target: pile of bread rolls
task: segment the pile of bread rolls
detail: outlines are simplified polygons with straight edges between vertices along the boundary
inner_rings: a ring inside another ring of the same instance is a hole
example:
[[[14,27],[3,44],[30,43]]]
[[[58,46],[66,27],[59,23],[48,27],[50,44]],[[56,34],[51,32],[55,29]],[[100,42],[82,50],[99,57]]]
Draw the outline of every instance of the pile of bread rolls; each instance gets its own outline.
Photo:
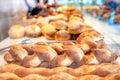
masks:
[[[48,44],[45,42],[40,42],[33,44],[20,44],[12,45],[10,48],[10,49],[4,57],[7,62],[10,63],[18,64],[19,65],[30,68],[31,67],[45,67],[49,68],[60,67],[64,66],[65,67],[69,67],[76,68],[82,65],[87,64],[95,64],[106,63],[110,63],[114,61],[118,58],[118,55],[114,54],[112,54],[109,50],[107,46],[104,42],[103,40],[103,36],[101,34],[94,30],[90,30],[92,31],[87,31],[82,33],[77,39],[76,43],[74,43],[71,41],[63,41],[60,43],[54,43]]]
[[[39,42],[32,44],[17,44],[11,45],[10,49],[8,50],[4,56],[4,58],[7,63],[6,65],[0,67],[0,79],[25,80],[77,80],[120,80],[120,66],[117,64],[120,64],[119,61],[120,57],[119,55],[115,53],[111,53],[104,41],[104,38],[102,34],[95,30],[90,26],[85,23],[84,24],[83,16],[78,10],[74,9],[70,9],[68,10],[59,12],[59,15],[54,16],[50,17],[49,15],[49,19],[48,23],[45,23],[38,20],[35,24],[32,24],[26,27],[24,27],[20,25],[15,25],[11,27],[10,28],[8,33],[11,38],[20,38],[25,36],[32,37],[38,37],[42,35],[46,38],[50,40],[58,40],[61,42],[50,43],[50,44],[46,42]],[[75,42],[69,41],[71,40],[76,40]],[[106,63],[104,64],[101,63]]]
[[[54,40],[52,39],[59,40],[69,40],[74,39],[74,36],[78,36],[81,33],[85,31],[86,27],[86,25],[83,20],[83,15],[77,10],[74,9],[72,10],[67,11],[59,12],[59,14],[55,16],[48,16],[48,22],[46,23],[43,22],[45,21],[41,21],[39,20],[44,20],[44,17],[43,19],[39,19],[43,17],[38,18],[37,22],[34,24],[29,25],[25,27],[21,25],[15,25],[11,26],[8,32],[9,36],[12,38],[20,38],[25,36],[32,37],[38,37],[42,35],[46,37],[46,38],[52,40],[50,39]]]

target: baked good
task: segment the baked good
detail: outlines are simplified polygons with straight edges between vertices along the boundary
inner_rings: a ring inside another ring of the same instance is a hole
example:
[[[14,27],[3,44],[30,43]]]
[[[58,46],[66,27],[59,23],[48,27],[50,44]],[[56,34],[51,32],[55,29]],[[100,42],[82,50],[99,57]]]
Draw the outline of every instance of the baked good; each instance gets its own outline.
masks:
[[[25,28],[25,35],[31,37],[37,37],[41,34],[41,30],[39,26],[35,25],[30,25],[26,27]]]
[[[67,22],[66,22],[62,20],[58,20],[50,23],[57,29],[59,30],[63,29],[61,30],[65,29],[63,30],[67,29]]]
[[[25,31],[24,32],[24,27],[20,25],[12,25],[9,30],[8,32],[9,36],[9,37],[14,38],[19,38],[24,37]]]
[[[59,55],[63,54],[63,46],[62,48],[63,44],[61,43],[53,43],[48,45],[53,48],[58,54]]]
[[[50,24],[45,24],[41,29],[42,34],[48,39],[54,39],[55,34],[57,30],[56,31],[55,27]]]
[[[64,41],[60,43],[48,44],[44,42],[40,42],[35,44],[31,44],[17,45],[13,45],[5,56],[5,60],[9,63],[13,63],[21,65],[27,67],[46,67],[51,68],[55,67],[66,66],[74,68],[78,67],[85,64],[94,64],[105,63],[109,63],[114,60],[115,60],[116,56],[116,54],[113,58],[113,56],[109,50],[103,47],[101,47],[96,43],[92,42],[88,42],[79,44],[76,44],[70,41]]]
[[[88,30],[90,31],[85,31],[79,35],[77,39],[77,43],[83,43],[87,41],[90,41],[97,42],[97,43],[103,40],[104,36],[103,38],[103,35],[98,32],[94,30]]]
[[[63,14],[57,14],[59,15],[51,16],[50,15],[49,19],[54,21],[57,20],[65,20],[65,21],[69,19]]]
[[[81,14],[74,14],[70,16],[69,19],[70,20],[77,20],[83,22],[83,19]]]
[[[60,30],[61,31],[57,31],[55,34],[55,40],[67,40],[71,39],[71,36],[68,31],[64,30]]]
[[[92,65],[84,65],[80,67],[75,69],[64,67],[58,67],[50,69],[44,68],[27,68],[23,67],[13,64],[6,64],[8,65],[0,66],[0,79],[2,80],[6,79],[21,80],[34,80],[32,79],[38,80],[42,80],[40,79],[47,80],[52,80],[50,79],[57,80],[67,80],[65,79],[72,80],[97,80],[95,79],[100,80],[119,80],[120,78],[120,65],[112,64],[108,64]]]
[[[82,22],[75,20],[70,20],[68,23],[68,32],[72,34],[78,34],[82,33],[85,29],[85,24]]]

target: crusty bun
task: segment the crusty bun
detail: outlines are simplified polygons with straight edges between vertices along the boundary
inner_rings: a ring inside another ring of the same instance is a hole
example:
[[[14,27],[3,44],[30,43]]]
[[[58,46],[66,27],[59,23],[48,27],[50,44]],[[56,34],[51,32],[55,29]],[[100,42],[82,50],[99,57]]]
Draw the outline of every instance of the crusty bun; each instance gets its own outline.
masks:
[[[65,20],[65,22],[68,18],[63,14],[59,14],[55,16],[52,16],[48,17],[51,19],[49,20]]]
[[[11,26],[8,32],[9,36],[9,37],[14,38],[19,38],[24,36],[25,30],[24,32],[24,27],[20,25],[15,25]]]
[[[55,33],[55,40],[68,40],[72,37],[71,36],[68,31],[64,30],[61,30]]]
[[[67,29],[67,23],[65,21],[61,20],[56,20],[58,21],[51,22],[51,23],[55,28],[59,30],[63,29]]]
[[[79,35],[77,39],[77,43],[83,43],[87,41],[99,42],[103,40],[104,36],[103,38],[103,35],[98,32],[94,30],[88,30],[90,31],[86,31]]]
[[[72,34],[78,34],[82,33],[85,29],[85,24],[82,22],[76,20],[72,20],[68,22],[68,32]]]
[[[54,38],[56,31],[55,27],[50,24],[45,24],[41,29],[42,34],[48,39],[54,39]]]
[[[41,33],[41,30],[39,26],[35,25],[29,25],[31,26],[27,26],[25,29],[25,32],[26,36],[34,37],[38,37]]]
[[[82,15],[80,14],[74,14],[70,16],[69,20],[74,20],[83,21]]]

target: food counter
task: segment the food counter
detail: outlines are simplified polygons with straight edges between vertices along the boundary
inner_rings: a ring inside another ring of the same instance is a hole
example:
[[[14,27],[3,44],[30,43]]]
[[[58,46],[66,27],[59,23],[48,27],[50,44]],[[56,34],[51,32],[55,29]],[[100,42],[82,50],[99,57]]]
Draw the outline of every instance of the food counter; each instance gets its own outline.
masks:
[[[83,15],[77,10],[74,8],[62,13],[62,17],[57,15],[57,17],[52,16],[46,19],[51,19],[49,24],[44,23],[44,20],[38,20],[45,24],[41,24],[29,25],[26,27],[24,27],[20,25],[15,25],[11,27],[10,28],[8,32],[9,33],[9,37],[0,42],[0,48],[10,47],[10,49],[0,51],[0,76],[2,79],[29,80],[35,79],[38,80],[42,79],[45,80],[52,80],[50,79],[56,80],[60,79],[61,80],[83,80],[90,79],[88,80],[94,79],[113,80],[117,78],[120,79],[119,71],[120,71],[120,65],[119,59],[120,61],[119,50],[120,50],[119,43],[111,36],[113,31],[114,30],[112,30],[105,28],[101,28],[101,24],[106,25],[101,22],[99,22],[86,14],[84,14],[84,18],[83,20]],[[27,40],[28,40],[28,44],[18,44],[20,43]],[[29,44],[29,39],[31,40],[30,43],[35,43],[33,44]],[[37,25],[41,25],[39,26],[39,30]],[[39,17],[41,18],[39,19],[45,19],[43,18]],[[103,29],[108,29],[105,31]],[[27,30],[29,34],[25,34],[27,33]],[[22,33],[24,34],[18,34],[20,33],[18,32]],[[39,34],[43,35],[41,36],[37,34]],[[41,30],[41,34],[40,32],[40,28]],[[111,34],[109,34],[110,32],[111,31]],[[38,30],[35,29],[37,28]],[[15,31],[18,30],[20,31]],[[15,38],[17,39],[12,39]]]

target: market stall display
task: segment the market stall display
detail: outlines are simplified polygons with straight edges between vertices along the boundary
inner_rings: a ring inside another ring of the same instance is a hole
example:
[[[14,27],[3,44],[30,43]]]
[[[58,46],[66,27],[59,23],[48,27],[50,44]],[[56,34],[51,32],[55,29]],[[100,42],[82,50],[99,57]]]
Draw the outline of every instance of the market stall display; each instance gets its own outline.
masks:
[[[47,40],[49,41],[56,40],[50,43],[49,43],[41,41],[35,42],[31,44],[17,44],[11,45],[9,50],[5,52],[3,56],[5,63],[1,64],[4,66],[0,66],[0,79],[4,79],[23,80],[34,80],[32,79],[41,80],[39,79],[48,80],[52,80],[50,79],[57,80],[87,80],[85,79],[94,80],[98,79],[105,80],[119,80],[120,78],[120,66],[118,61],[120,56],[116,53],[111,52],[106,44],[105,44],[103,35],[84,22],[83,15],[82,13],[77,10],[73,8],[71,9],[70,7],[70,9],[63,11],[59,11],[56,15],[52,16],[48,16],[47,19],[48,19],[46,23],[43,22],[45,21],[40,21],[39,19],[33,24],[29,25],[25,27],[19,25],[11,27],[10,26],[9,33],[11,38],[18,38],[26,36],[33,37],[41,37],[41,35]],[[16,31],[22,27],[23,32],[22,36],[10,34],[10,33],[15,32],[14,34],[20,33]],[[42,17],[42,19],[46,18],[47,17]],[[71,41],[76,40],[73,42]]]

